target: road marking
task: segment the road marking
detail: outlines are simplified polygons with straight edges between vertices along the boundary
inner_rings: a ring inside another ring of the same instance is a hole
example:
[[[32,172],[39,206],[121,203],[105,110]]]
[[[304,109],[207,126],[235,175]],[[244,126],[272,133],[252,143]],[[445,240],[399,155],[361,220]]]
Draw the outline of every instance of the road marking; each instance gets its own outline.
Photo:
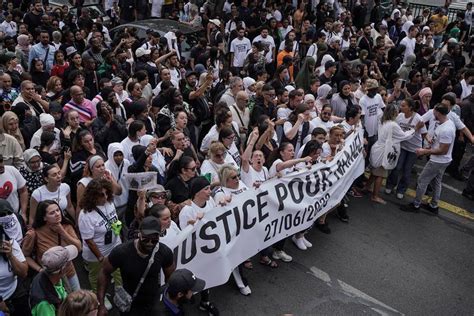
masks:
[[[473,214],[466,210],[460,207],[441,200],[439,201],[438,202],[438,206],[443,209],[450,212],[458,215],[462,217],[467,218],[471,220],[474,220],[474,214]],[[411,189],[407,189],[406,193],[405,194],[411,197],[415,197],[416,195],[416,190]],[[448,185],[444,184],[441,185],[445,186],[461,195],[462,192]],[[431,197],[424,195],[422,199],[424,202],[428,203],[431,199]],[[371,174],[365,171],[365,174],[368,178]],[[382,183],[384,187],[386,184],[386,179],[384,179]],[[415,167],[420,167],[415,165]]]
[[[443,183],[442,184],[443,187],[448,189],[459,194],[462,194],[462,190],[460,190],[450,185]],[[414,168],[419,170],[423,170],[423,166],[415,165],[414,164]],[[417,175],[418,177],[420,173],[417,173]]]
[[[372,297],[365,293],[342,281],[336,278],[333,283],[329,274],[313,266],[310,269],[309,275],[310,274],[324,282],[330,287],[334,288],[338,290],[347,296],[354,298],[360,303],[369,307],[374,311],[383,316],[388,315],[404,315],[404,314],[395,309]]]

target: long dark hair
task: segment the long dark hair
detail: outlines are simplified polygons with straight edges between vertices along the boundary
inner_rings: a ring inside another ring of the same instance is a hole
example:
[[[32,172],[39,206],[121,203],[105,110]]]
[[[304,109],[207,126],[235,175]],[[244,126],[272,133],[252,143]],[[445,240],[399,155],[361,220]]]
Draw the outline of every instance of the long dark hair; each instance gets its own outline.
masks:
[[[186,168],[193,160],[194,162],[194,158],[189,156],[181,156],[180,159],[172,161],[169,166],[168,172],[167,175],[167,179],[168,181],[173,178],[177,176],[181,173],[182,169]]]
[[[51,205],[55,205],[59,206],[57,202],[52,200],[47,200],[43,201],[38,204],[34,220],[32,227],[36,229],[40,228],[46,224],[46,222],[44,219],[45,215],[46,217],[47,208]],[[62,211],[61,212],[61,224],[67,224],[72,225],[72,223],[64,217]]]

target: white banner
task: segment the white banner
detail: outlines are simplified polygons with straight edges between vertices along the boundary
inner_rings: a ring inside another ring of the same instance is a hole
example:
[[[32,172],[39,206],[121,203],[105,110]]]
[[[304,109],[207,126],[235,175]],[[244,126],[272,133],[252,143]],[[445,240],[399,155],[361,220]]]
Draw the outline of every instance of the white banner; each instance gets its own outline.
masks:
[[[234,197],[229,205],[217,208],[205,214],[204,218],[196,223],[192,230],[185,229],[169,247],[174,250],[177,268],[186,268],[192,271],[196,276],[205,280],[207,289],[226,283],[233,269],[247,259],[280,240],[310,227],[316,219],[338,205],[356,178],[364,172],[363,143],[363,134],[361,130],[346,138],[344,149],[330,162],[316,164],[310,169],[302,170],[280,178],[275,178],[265,182],[257,189],[252,189]]]
[[[142,172],[140,173],[126,173],[123,175],[128,182],[129,186],[129,190],[133,190],[138,191],[147,190],[155,188],[158,186],[157,177],[157,172]]]

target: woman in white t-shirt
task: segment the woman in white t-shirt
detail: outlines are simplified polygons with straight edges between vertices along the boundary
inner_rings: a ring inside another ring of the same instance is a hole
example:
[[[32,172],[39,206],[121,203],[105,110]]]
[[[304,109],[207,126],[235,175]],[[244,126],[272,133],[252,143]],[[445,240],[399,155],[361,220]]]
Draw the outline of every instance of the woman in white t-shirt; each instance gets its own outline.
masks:
[[[242,155],[241,175],[241,179],[246,186],[250,188],[259,188],[261,184],[265,181],[270,178],[268,169],[264,166],[265,162],[265,158],[263,152],[259,150],[253,150],[254,147],[259,137],[258,128],[254,128],[252,132],[249,137],[247,147]]]
[[[283,139],[292,143],[295,148],[296,153],[301,147],[305,141],[306,136],[310,135],[313,129],[313,125],[310,121],[311,117],[309,108],[307,104],[303,103],[296,106],[295,110],[290,115],[287,122],[286,120],[283,127],[284,131],[284,135]]]
[[[247,187],[239,178],[239,174],[238,169],[231,165],[224,165],[219,171],[219,178],[221,186],[216,192],[214,198],[215,202],[220,205],[223,206],[231,202],[233,196],[241,194],[249,189]],[[252,268],[250,259],[246,261],[233,270],[232,274],[241,294],[247,296],[251,294],[251,290],[246,280],[242,277],[243,271],[242,267],[245,265],[248,268]]]
[[[46,200],[53,200],[58,204],[64,216],[67,212],[74,221],[77,219],[75,210],[71,201],[70,188],[68,184],[62,182],[61,169],[56,164],[43,167],[43,177],[45,184],[33,191],[30,202],[29,224],[33,222],[36,214],[36,210],[39,203]]]
[[[205,176],[210,182],[212,187],[219,185],[219,181],[218,172],[221,167],[225,164],[231,164],[237,167],[239,167],[231,155],[227,154],[227,150],[225,146],[220,142],[213,142],[209,148],[209,158],[205,159],[202,164],[201,169],[201,175]]]
[[[309,163],[311,161],[311,157],[300,158],[294,159],[295,153],[294,147],[291,143],[283,142],[279,147],[277,153],[277,159],[273,161],[269,171],[271,177],[279,176],[284,176],[293,172],[296,171],[296,166],[301,162],[305,163]],[[275,251],[272,256],[275,260],[280,259],[285,262],[292,262],[292,257],[286,253],[283,249],[285,244],[286,239],[283,239],[274,245]]]
[[[87,198],[82,200],[80,205],[81,209],[79,216],[78,225],[83,242],[83,249],[82,256],[89,272],[89,282],[93,291],[97,293],[97,280],[99,271],[103,261],[115,247],[121,244],[120,234],[121,224],[118,218],[113,201],[113,191],[111,183],[104,179],[100,179],[91,181],[84,191]],[[122,284],[120,272],[118,270],[113,273],[116,288]]]
[[[105,179],[111,182],[113,190],[113,195],[121,195],[122,191],[122,187],[116,180],[113,176],[110,171],[105,168],[105,164],[104,160],[101,156],[95,155],[88,158],[85,164],[83,173],[83,177],[78,181],[77,188],[77,211],[80,210],[79,206],[84,195],[85,190],[89,183],[94,179]]]
[[[387,179],[385,191],[389,195],[396,186],[397,188],[397,194],[396,195],[398,199],[403,199],[405,193],[411,176],[411,171],[417,159],[416,149],[422,147],[422,139],[427,133],[426,125],[422,124],[420,129],[417,128],[418,123],[422,121],[421,116],[417,113],[416,104],[412,99],[406,99],[401,102],[400,107],[401,113],[397,116],[396,121],[403,131],[407,131],[411,129],[415,129],[415,132],[411,138],[402,142],[401,143],[401,150],[398,162],[396,168],[391,171]]]
[[[227,150],[227,154],[231,156],[234,160],[239,167],[241,163],[241,158],[239,149],[236,145],[235,138],[238,137],[232,128],[227,127],[223,127],[219,132],[219,136],[218,140],[225,146]]]

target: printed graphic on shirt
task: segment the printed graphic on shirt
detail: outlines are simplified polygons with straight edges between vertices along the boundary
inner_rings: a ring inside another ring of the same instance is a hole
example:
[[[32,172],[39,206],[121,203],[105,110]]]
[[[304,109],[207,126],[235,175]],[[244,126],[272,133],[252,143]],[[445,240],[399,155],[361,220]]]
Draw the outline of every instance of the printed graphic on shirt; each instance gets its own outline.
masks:
[[[5,199],[7,199],[12,192],[13,188],[13,186],[12,182],[8,181],[6,181],[3,186],[4,187],[0,187],[0,198]]]

